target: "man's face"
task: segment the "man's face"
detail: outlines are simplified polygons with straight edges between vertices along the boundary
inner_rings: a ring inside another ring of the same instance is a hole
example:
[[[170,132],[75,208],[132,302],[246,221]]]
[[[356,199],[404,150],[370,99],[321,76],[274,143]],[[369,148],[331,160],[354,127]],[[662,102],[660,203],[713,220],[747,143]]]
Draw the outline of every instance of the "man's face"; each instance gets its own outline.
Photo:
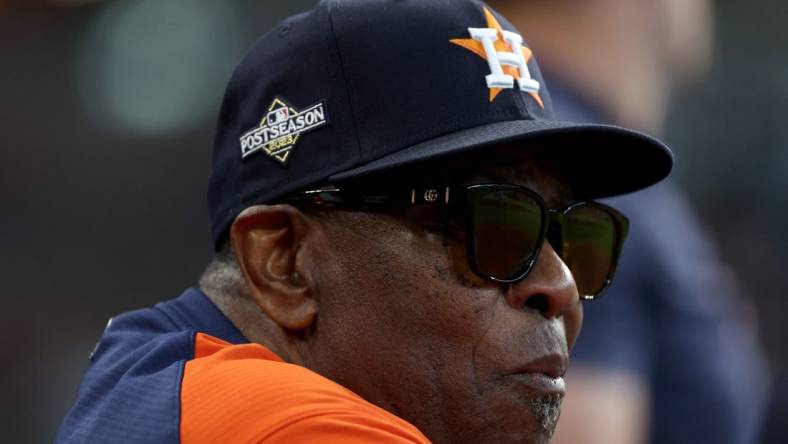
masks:
[[[319,293],[319,310],[313,342],[314,370],[345,386],[370,401],[413,423],[435,442],[548,442],[556,423],[563,394],[563,378],[569,351],[579,332],[582,319],[582,311],[573,277],[547,242],[528,278],[510,286],[482,280],[469,269],[461,228],[435,228],[429,218],[414,208],[405,215],[358,213],[342,215],[342,223],[326,218],[324,243],[314,250],[314,274]],[[535,164],[536,160],[513,149],[501,149],[495,164],[483,163],[484,157],[440,165],[451,170],[466,170],[464,182],[498,182],[522,184],[541,194],[552,207],[564,206],[567,193],[560,180]],[[402,185],[405,190],[410,184],[404,179]]]

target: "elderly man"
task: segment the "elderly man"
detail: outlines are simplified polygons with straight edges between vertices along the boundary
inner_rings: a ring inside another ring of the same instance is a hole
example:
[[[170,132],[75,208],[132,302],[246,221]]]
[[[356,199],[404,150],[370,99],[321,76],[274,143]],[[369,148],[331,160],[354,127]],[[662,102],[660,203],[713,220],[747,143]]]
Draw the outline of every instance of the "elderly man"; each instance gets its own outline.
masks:
[[[75,405],[59,431],[59,442],[374,442],[411,443],[548,442],[558,419],[569,352],[581,328],[583,300],[593,300],[609,286],[627,230],[628,220],[614,209],[589,199],[634,191],[666,177],[673,161],[666,146],[642,134],[611,126],[556,122],[546,84],[522,35],[498,14],[478,1],[322,1],[311,11],[291,18],[259,40],[232,75],[221,110],[208,197],[217,254],[200,281],[200,286],[153,308],[120,315],[111,322],[95,350]]]

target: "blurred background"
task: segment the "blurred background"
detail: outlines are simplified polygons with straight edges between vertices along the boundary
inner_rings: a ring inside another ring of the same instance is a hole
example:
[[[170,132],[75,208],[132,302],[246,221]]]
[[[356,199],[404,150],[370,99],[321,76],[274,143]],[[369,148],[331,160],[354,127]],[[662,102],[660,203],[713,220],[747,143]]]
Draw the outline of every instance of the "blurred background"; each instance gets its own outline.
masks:
[[[288,15],[309,8],[313,1],[83,0],[0,0],[0,195],[4,204],[0,221],[0,308],[0,434],[5,442],[50,442],[76,391],[89,354],[108,319],[115,314],[177,296],[184,288],[193,285],[212,254],[205,198],[215,120],[225,83],[236,63],[257,37]],[[676,179],[688,192],[709,232],[717,239],[722,258],[737,275],[745,297],[753,303],[761,343],[773,375],[788,367],[787,333],[788,280],[788,162],[788,3],[781,0],[715,1],[716,38],[712,70],[704,80],[680,92],[672,104],[664,137],[677,155]]]

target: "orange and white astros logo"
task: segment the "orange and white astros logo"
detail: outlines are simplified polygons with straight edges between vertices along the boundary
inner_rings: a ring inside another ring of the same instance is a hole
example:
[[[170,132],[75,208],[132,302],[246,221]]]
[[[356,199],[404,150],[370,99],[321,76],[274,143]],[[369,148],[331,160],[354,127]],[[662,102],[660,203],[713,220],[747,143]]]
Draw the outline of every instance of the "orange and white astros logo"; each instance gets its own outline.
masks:
[[[469,50],[487,61],[492,73],[486,76],[487,85],[490,90],[489,101],[493,102],[503,89],[513,89],[516,81],[520,90],[529,94],[542,109],[544,104],[539,94],[540,83],[531,77],[527,64],[533,55],[530,49],[522,45],[523,40],[520,34],[504,30],[490,10],[485,7],[484,11],[487,23],[487,28],[468,28],[471,39],[451,39],[450,42]]]

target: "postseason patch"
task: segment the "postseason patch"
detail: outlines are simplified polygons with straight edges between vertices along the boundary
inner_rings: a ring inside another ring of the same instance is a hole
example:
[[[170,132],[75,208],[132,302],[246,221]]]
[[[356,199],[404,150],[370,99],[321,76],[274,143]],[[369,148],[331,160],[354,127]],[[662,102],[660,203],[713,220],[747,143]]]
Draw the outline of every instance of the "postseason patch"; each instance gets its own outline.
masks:
[[[291,152],[301,135],[326,125],[328,121],[324,102],[320,102],[300,111],[290,106],[282,99],[275,98],[270,106],[266,115],[261,121],[258,127],[252,129],[243,134],[240,138],[242,157],[244,159],[256,152],[261,150],[281,163],[286,164]]]

